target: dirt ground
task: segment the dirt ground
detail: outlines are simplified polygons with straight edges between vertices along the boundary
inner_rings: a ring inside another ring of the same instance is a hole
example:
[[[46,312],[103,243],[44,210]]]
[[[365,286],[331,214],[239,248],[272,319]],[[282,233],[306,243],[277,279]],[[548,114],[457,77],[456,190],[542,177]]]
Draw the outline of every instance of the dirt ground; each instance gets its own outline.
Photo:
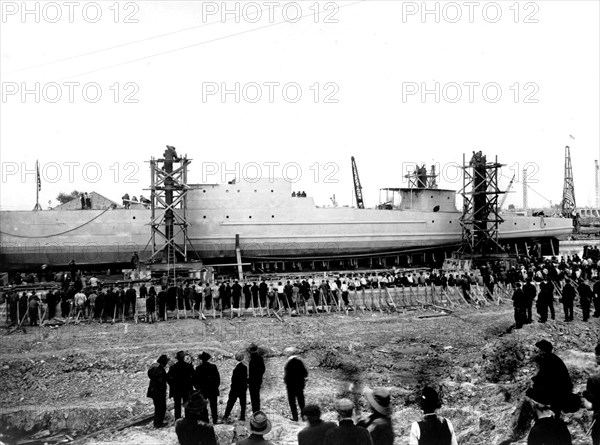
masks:
[[[335,419],[332,409],[334,400],[341,395],[355,397],[364,412],[366,405],[360,393],[363,386],[385,386],[391,390],[397,444],[407,444],[410,425],[422,415],[416,403],[420,388],[427,384],[437,386],[442,392],[444,405],[441,413],[453,422],[460,444],[498,444],[507,434],[515,411],[536,369],[530,361],[536,341],[542,338],[550,340],[571,371],[576,389],[580,391],[590,373],[597,371],[592,351],[599,338],[598,318],[587,323],[552,321],[544,325],[536,323],[512,331],[512,307],[504,304],[475,308],[460,308],[450,315],[436,317],[441,312],[418,310],[395,314],[370,313],[324,314],[320,316],[286,317],[284,323],[272,318],[171,320],[150,325],[129,323],[68,325],[55,328],[27,328],[27,332],[1,336],[0,377],[0,415],[1,441],[10,443],[44,429],[52,433],[64,431],[88,444],[177,444],[172,427],[156,431],[149,425],[128,428],[118,433],[104,433],[91,437],[86,434],[116,425],[120,421],[152,411],[152,401],[146,397],[148,367],[163,353],[173,356],[179,350],[189,351],[195,357],[202,349],[210,352],[221,373],[220,415],[224,412],[235,353],[254,341],[264,349],[267,370],[262,392],[262,405],[275,426],[268,438],[279,444],[294,444],[301,424],[291,421],[283,384],[284,348],[291,345],[299,348],[309,369],[306,400],[321,405],[326,418]],[[576,444],[592,443],[584,435],[591,423],[589,411],[581,410],[565,417]],[[223,425],[218,427],[220,443],[232,444],[234,434],[232,425]],[[239,416],[237,405],[231,418]],[[243,428],[237,428],[236,436],[243,434]]]

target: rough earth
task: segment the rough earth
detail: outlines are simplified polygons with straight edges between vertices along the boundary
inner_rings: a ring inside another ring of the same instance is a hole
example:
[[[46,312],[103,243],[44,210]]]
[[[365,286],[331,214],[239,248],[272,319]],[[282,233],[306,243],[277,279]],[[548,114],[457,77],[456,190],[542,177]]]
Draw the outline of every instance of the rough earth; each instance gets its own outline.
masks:
[[[251,318],[228,320],[173,320],[150,325],[129,323],[68,325],[55,328],[28,328],[27,332],[1,336],[0,377],[0,416],[1,440],[7,443],[43,431],[50,433],[65,432],[82,443],[104,445],[116,443],[125,445],[177,443],[173,427],[155,431],[150,424],[128,428],[117,433],[86,434],[113,426],[119,422],[152,411],[152,401],[146,397],[148,367],[164,352],[172,356],[179,350],[187,350],[195,356],[202,350],[209,351],[220,370],[222,381],[219,411],[224,411],[235,353],[253,341],[264,347],[267,369],[262,394],[262,405],[275,426],[268,437],[278,444],[294,444],[301,424],[291,421],[282,378],[284,348],[292,344],[300,349],[309,369],[309,379],[306,392],[307,403],[318,403],[325,412],[324,418],[334,419],[333,401],[341,395],[353,397],[366,413],[365,401],[360,394],[364,386],[387,386],[392,392],[396,444],[407,444],[410,425],[422,415],[416,402],[420,388],[429,383],[441,389],[444,405],[440,413],[453,422],[460,444],[496,444],[507,436],[515,411],[536,370],[530,360],[536,341],[542,338],[550,340],[569,368],[577,391],[581,391],[588,376],[597,370],[592,352],[599,339],[598,321],[566,323],[557,320],[544,324],[535,323],[517,331],[512,328],[512,308],[504,304],[480,308],[464,308],[446,316],[421,318],[438,312],[417,310],[401,314],[357,313],[285,318],[284,324],[273,318]],[[565,417],[576,444],[591,443],[584,435],[590,424],[590,412],[582,410]],[[246,432],[238,423],[217,426],[220,443],[228,445]],[[236,406],[232,418],[239,414]]]

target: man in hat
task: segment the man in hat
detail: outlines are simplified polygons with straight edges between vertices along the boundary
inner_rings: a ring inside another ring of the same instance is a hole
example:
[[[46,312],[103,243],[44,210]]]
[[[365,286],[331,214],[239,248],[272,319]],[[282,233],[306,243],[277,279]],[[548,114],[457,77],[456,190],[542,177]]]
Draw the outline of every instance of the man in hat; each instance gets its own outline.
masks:
[[[457,439],[451,422],[447,419],[436,414],[435,411],[442,406],[437,391],[431,387],[424,387],[421,398],[421,407],[424,413],[422,420],[413,423],[411,427],[409,438],[409,445],[420,445],[434,443],[441,445],[457,445]]]
[[[371,414],[367,417],[359,421],[356,425],[366,428],[369,432],[374,445],[393,445],[394,441],[394,435],[391,416],[392,411],[390,405],[391,399],[390,392],[384,388],[376,388],[374,389],[366,388],[364,393],[371,410]]]
[[[571,445],[571,436],[567,427],[564,422],[556,416],[551,408],[552,400],[551,393],[534,387],[527,390],[526,395],[529,399],[534,410],[535,414],[537,420],[529,433],[527,441],[528,445]]]
[[[147,393],[147,397],[152,398],[155,410],[154,415],[154,428],[160,428],[166,426],[164,419],[166,411],[167,374],[165,368],[169,361],[169,358],[164,354],[159,357],[156,363],[153,364],[148,371],[148,376],[150,381]]]
[[[302,360],[297,354],[297,350],[293,347],[288,347],[283,351],[288,357],[284,369],[284,382],[286,386],[288,399],[292,415],[292,420],[298,422],[298,411],[296,405],[296,400],[301,411],[304,407],[304,393],[305,383],[308,376],[308,372]]]
[[[246,400],[246,396],[248,385],[248,370],[243,361],[245,357],[245,353],[241,352],[236,353],[235,358],[238,362],[232,373],[231,383],[229,395],[223,419],[224,422],[227,422],[230,414],[237,399],[239,399],[241,412],[240,415],[240,420],[245,421]]]
[[[549,341],[542,339],[534,345],[539,349],[539,352],[533,359],[538,366],[538,373],[532,378],[533,384],[533,388],[537,391],[547,392],[552,398],[552,408],[558,418],[572,390],[572,382],[567,367],[561,359],[553,353],[553,346]]]
[[[260,410],[260,391],[265,371],[265,366],[263,358],[260,354],[258,346],[253,343],[248,347],[248,352],[250,356],[249,365],[249,380],[248,378],[250,396],[252,409],[252,413]]]
[[[193,388],[193,384],[192,386],[194,371],[193,366],[185,361],[186,354],[182,351],[179,351],[176,356],[177,362],[170,367],[168,374],[168,381],[170,388],[170,395],[174,400],[175,419],[179,419],[181,416],[181,412],[182,400],[184,404],[188,400],[189,394]]]
[[[190,394],[190,397],[184,406],[185,412],[185,418],[179,419],[175,422],[175,430],[180,445],[218,445],[213,426],[208,423],[208,414],[206,405],[206,401],[199,390]]]
[[[321,418],[321,411],[318,405],[306,405],[301,412],[302,418],[308,425],[298,433],[298,445],[321,445],[324,443],[326,432],[338,426],[333,422],[324,422]]]
[[[219,394],[220,376],[217,366],[213,363],[209,363],[211,356],[208,352],[204,351],[198,356],[201,362],[196,368],[194,373],[193,384],[196,389],[201,391],[205,399],[209,401],[213,423],[214,424],[218,424],[218,415],[217,402]]]
[[[532,305],[535,298],[537,294],[537,290],[536,286],[532,282],[532,278],[528,277],[526,280],[526,284],[523,287],[523,291],[526,297],[526,323],[531,325],[532,319]]]
[[[593,296],[593,292],[589,285],[585,281],[581,280],[577,288],[580,299],[580,303],[582,311],[583,321],[586,322],[588,321],[590,314],[590,309],[591,303]]]
[[[251,433],[249,437],[239,442],[238,445],[251,445],[255,444],[270,445],[274,445],[273,442],[264,439],[264,435],[268,434],[271,430],[272,424],[263,411],[258,411],[253,413],[246,426]]]
[[[592,444],[595,445],[600,445],[600,373],[596,373],[596,374],[588,378],[586,385],[586,389],[583,393],[585,408],[593,410],[593,422],[591,430]],[[595,353],[596,363],[600,366],[600,342],[595,348]]]
[[[354,406],[351,400],[344,398],[335,401],[334,407],[338,415],[339,423],[337,427],[328,430],[325,435],[324,445],[346,445],[350,444],[359,445],[372,445],[373,443],[369,432],[364,428],[355,425],[352,418],[353,414]]]
[[[515,282],[515,290],[512,297],[513,303],[515,324],[517,329],[521,329],[527,318],[526,312],[526,308],[527,304],[526,299],[527,298],[521,288],[520,282]]]
[[[576,294],[575,288],[574,288],[570,279],[566,278],[566,282],[562,290],[562,302],[564,313],[565,318],[565,322],[573,321],[573,304]]]

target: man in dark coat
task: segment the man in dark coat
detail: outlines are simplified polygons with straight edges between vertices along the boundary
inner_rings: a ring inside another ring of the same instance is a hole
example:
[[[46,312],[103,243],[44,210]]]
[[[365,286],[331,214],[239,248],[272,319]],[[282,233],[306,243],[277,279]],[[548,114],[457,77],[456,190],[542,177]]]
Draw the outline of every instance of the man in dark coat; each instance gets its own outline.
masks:
[[[208,416],[206,402],[199,390],[191,394],[188,402],[184,405],[185,411],[185,418],[179,419],[175,422],[175,430],[180,445],[217,445],[217,441],[213,426],[208,423]]]
[[[240,301],[242,294],[242,287],[239,283],[237,279],[236,279],[234,283],[231,287],[231,291],[233,300],[233,308],[239,309],[240,307]]]
[[[125,316],[128,317],[131,311],[132,315],[135,315],[136,309],[136,304],[137,292],[133,287],[133,283],[131,283],[125,294]]]
[[[532,306],[534,301],[537,294],[537,290],[536,286],[532,284],[532,280],[529,276],[526,283],[523,287],[523,291],[526,297],[526,323],[529,324],[532,322]]]
[[[575,297],[576,292],[571,282],[571,280],[567,278],[564,286],[562,292],[562,303],[564,311],[565,318],[565,322],[573,321],[573,304]]]
[[[179,419],[181,416],[181,410],[182,402],[186,403],[193,388],[192,384],[194,372],[193,366],[185,361],[185,354],[183,351],[179,351],[176,356],[178,362],[171,366],[168,373],[168,381],[170,388],[170,395],[174,400],[175,419]]]
[[[552,399],[550,404],[554,412],[559,416],[573,388],[570,376],[567,368],[563,361],[556,355],[552,353],[553,348],[551,343],[546,340],[540,340],[535,345],[539,350],[539,354],[533,358],[539,367],[538,372],[532,379],[534,389],[547,392],[551,395]]]
[[[563,421],[557,416],[555,416],[550,406],[553,402],[552,401],[551,393],[542,389],[530,388],[526,394],[530,400],[536,416],[536,421],[529,433],[527,441],[528,445],[571,445],[571,436],[567,427]]]
[[[150,381],[147,393],[147,397],[152,398],[155,407],[154,418],[154,428],[160,428],[166,426],[164,419],[166,412],[167,373],[165,368],[169,361],[169,358],[165,355],[161,355],[155,364],[152,365],[148,371],[148,376]]]
[[[599,280],[594,283],[593,288],[593,296],[594,310],[593,317],[597,318],[600,317],[600,280]]]
[[[588,378],[586,385],[586,389],[583,393],[584,402],[587,401],[586,408],[593,410],[593,425],[591,429],[592,445],[600,445],[600,373],[596,373],[596,374]],[[595,348],[596,363],[600,366],[600,342]]]
[[[250,356],[249,365],[249,389],[252,409],[252,413],[260,410],[260,391],[263,380],[263,376],[265,372],[265,366],[263,358],[260,354],[258,346],[256,344],[252,343],[248,349],[248,352]]]
[[[371,437],[368,431],[364,428],[355,425],[352,419],[353,411],[354,407],[352,402],[348,399],[340,399],[335,402],[334,407],[338,414],[339,422],[339,426],[328,430],[325,435],[324,445],[373,445]]]
[[[436,390],[430,386],[426,386],[422,392],[420,403],[424,414],[422,420],[413,422],[410,432],[409,441],[410,444],[431,444],[433,443],[441,445],[457,445],[457,440],[452,423],[447,419],[436,414],[436,411],[442,406],[440,398]]]
[[[224,422],[227,422],[230,414],[237,399],[239,399],[241,412],[240,415],[240,420],[245,421],[246,400],[246,396],[248,385],[248,369],[243,362],[245,355],[243,352],[238,352],[235,356],[235,358],[238,362],[232,373],[231,383],[229,395],[223,419]]]
[[[591,302],[593,297],[593,292],[589,285],[585,281],[581,280],[577,288],[580,299],[580,303],[583,317],[583,321],[585,322],[589,319]]]
[[[162,286],[158,293],[157,298],[158,311],[159,319],[164,320],[165,314],[166,316],[167,293]]]
[[[214,424],[218,424],[218,417],[217,402],[219,394],[220,376],[217,366],[209,362],[211,355],[204,351],[198,357],[202,363],[195,368],[193,384],[196,389],[201,391],[205,399],[209,401],[213,423]]]
[[[321,411],[318,405],[306,405],[301,413],[303,421],[307,422],[307,426],[298,433],[298,445],[321,445],[324,443],[326,432],[338,426],[333,422],[324,422],[321,418]]]
[[[267,296],[269,289],[269,288],[264,278],[263,278],[259,286],[259,295],[261,307],[265,307],[266,306]]]
[[[513,303],[515,324],[517,329],[521,329],[523,325],[526,321],[526,309],[527,303],[525,294],[521,288],[521,285],[518,281],[515,285],[515,290],[512,297]]]
[[[543,280],[540,284],[540,291],[538,297],[537,304],[536,304],[541,323],[546,323],[548,316],[548,309],[550,312],[551,319],[555,320],[555,315],[553,303],[553,296],[554,288],[552,283],[548,279],[546,275]]]
[[[286,386],[288,399],[292,415],[292,421],[298,421],[298,413],[296,405],[296,400],[301,411],[304,407],[304,393],[305,383],[308,376],[308,372],[301,358],[296,355],[297,351],[294,347],[288,347],[283,352],[289,357],[284,368],[284,381]]]

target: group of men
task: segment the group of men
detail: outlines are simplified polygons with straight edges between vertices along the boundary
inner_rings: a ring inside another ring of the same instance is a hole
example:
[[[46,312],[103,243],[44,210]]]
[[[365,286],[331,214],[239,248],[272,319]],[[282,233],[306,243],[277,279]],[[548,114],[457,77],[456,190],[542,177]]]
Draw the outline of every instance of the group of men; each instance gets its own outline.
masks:
[[[217,366],[210,362],[211,356],[206,350],[198,355],[198,365],[194,368],[191,356],[180,350],[176,356],[176,363],[170,366],[168,373],[165,369],[170,360],[166,355],[162,355],[151,367],[148,372],[150,380],[148,396],[153,399],[155,406],[154,426],[158,428],[164,426],[164,418],[166,407],[166,391],[168,383],[170,391],[169,396],[174,399],[175,419],[181,418],[181,403],[185,404],[194,391],[199,391],[210,406],[213,424],[219,423],[217,400],[220,394],[221,377]],[[236,365],[232,372],[230,389],[226,406],[221,422],[227,423],[235,405],[239,400],[241,422],[246,420],[247,393],[250,393],[252,412],[260,411],[261,403],[260,393],[266,368],[262,352],[254,342],[244,351],[240,351],[235,354]],[[288,356],[284,369],[284,379],[293,420],[298,421],[298,408],[304,408],[304,389],[308,373],[305,365],[295,348],[289,347],[284,351]]]
[[[593,410],[593,421],[590,431],[593,445],[600,445],[600,372],[588,378],[582,397],[572,393],[573,387],[569,373],[563,361],[553,353],[552,345],[547,339],[536,342],[538,353],[532,358],[539,368],[532,380],[532,386],[526,391],[516,424],[511,431],[512,436],[501,443],[508,444],[520,440],[528,430],[527,445],[571,445],[571,433],[561,417],[563,412],[575,412],[582,408]],[[319,405],[304,404],[304,385],[308,375],[305,365],[294,348],[285,348],[284,353],[288,356],[284,369],[284,377],[293,420],[298,421],[297,402],[306,427],[298,433],[298,445],[393,445],[395,433],[393,429],[391,395],[386,388],[365,389],[364,395],[370,410],[369,415],[355,418],[355,403],[348,399],[338,399],[334,405],[339,422],[323,422]],[[160,428],[167,425],[164,421],[166,406],[167,384],[175,404],[175,429],[181,445],[216,444],[214,430],[209,422],[208,409],[210,405],[213,425],[218,423],[216,400],[219,394],[220,377],[216,365],[210,363],[210,354],[203,352],[199,355],[200,363],[194,370],[190,356],[181,351],[176,356],[177,362],[166,370],[170,358],[163,354],[148,372],[150,383],[147,396],[153,399],[155,407],[154,427]],[[236,400],[240,401],[240,421],[245,421],[246,392],[250,385],[252,412],[246,425],[251,435],[240,444],[272,444],[263,437],[271,430],[272,424],[260,406],[260,393],[265,367],[261,352],[257,345],[251,344],[246,350],[235,355],[237,363],[233,371],[228,399],[222,421],[227,423]],[[419,401],[424,414],[421,420],[411,425],[408,441],[409,445],[457,445],[456,435],[451,421],[435,413],[441,406],[441,400],[435,388],[428,386],[423,389]],[[600,366],[600,343],[595,347],[596,363]],[[181,419],[182,401],[186,418]]]
[[[91,197],[89,196],[87,192],[80,194],[81,210],[87,209],[92,209]]]
[[[333,406],[338,416],[338,422],[323,422],[320,407],[314,404],[305,404],[304,393],[308,372],[298,350],[289,346],[282,351],[287,357],[284,367],[284,381],[293,421],[299,422],[299,413],[307,426],[298,433],[298,445],[393,445],[395,433],[393,429],[391,395],[387,388],[365,389],[364,395],[370,410],[369,414],[354,420],[355,408],[354,402],[346,398],[338,399]],[[161,428],[168,425],[165,421],[167,386],[174,401],[175,430],[181,445],[216,444],[215,434],[209,418],[208,406],[211,412],[213,425],[219,423],[216,400],[219,395],[220,378],[217,366],[209,362],[211,356],[206,350],[198,355],[199,363],[195,370],[190,356],[183,351],[179,351],[176,356],[176,363],[166,369],[170,359],[164,354],[148,370],[150,381],[147,395],[152,398],[155,406],[154,427]],[[250,436],[238,444],[272,444],[263,437],[270,432],[272,425],[265,412],[261,410],[260,391],[265,371],[263,352],[256,344],[251,344],[248,348],[235,354],[236,365],[233,370],[227,404],[221,421],[227,424],[236,400],[240,403],[240,421],[246,421],[246,392],[250,390],[252,413],[246,425]],[[414,445],[424,445],[434,443],[442,445],[457,445],[456,436],[450,420],[436,415],[436,410],[442,406],[436,389],[427,386],[422,392],[421,405],[424,412],[423,420],[413,423],[410,431],[409,444]],[[183,405],[185,418],[181,419]]]

